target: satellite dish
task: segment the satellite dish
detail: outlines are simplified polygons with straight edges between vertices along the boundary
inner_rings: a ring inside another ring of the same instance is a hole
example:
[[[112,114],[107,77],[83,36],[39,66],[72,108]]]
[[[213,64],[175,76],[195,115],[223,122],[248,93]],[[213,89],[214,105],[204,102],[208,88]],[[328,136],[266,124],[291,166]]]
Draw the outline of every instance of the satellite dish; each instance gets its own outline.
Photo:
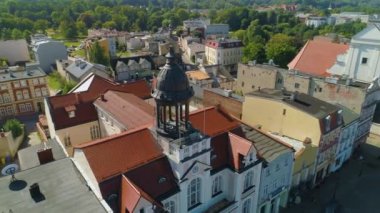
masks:
[[[15,174],[15,173],[18,169],[18,165],[16,164],[10,164],[6,166],[1,170],[1,174],[5,176],[7,175],[11,175]]]

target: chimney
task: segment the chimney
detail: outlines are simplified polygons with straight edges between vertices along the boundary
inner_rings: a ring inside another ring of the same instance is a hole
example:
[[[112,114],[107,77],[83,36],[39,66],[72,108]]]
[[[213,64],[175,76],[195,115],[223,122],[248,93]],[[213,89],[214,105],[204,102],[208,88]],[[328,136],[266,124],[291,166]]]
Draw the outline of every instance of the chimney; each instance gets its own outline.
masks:
[[[107,101],[104,95],[105,94],[101,94],[100,96],[101,100],[105,102],[106,101]]]
[[[40,163],[40,165],[48,163],[54,161],[53,153],[52,152],[52,148],[45,148],[47,149],[42,149],[37,151],[38,158]]]
[[[39,186],[39,184],[37,183],[35,183],[31,185],[29,189],[30,193],[31,196],[33,200],[37,203],[41,201],[45,200],[45,196],[41,193]]]

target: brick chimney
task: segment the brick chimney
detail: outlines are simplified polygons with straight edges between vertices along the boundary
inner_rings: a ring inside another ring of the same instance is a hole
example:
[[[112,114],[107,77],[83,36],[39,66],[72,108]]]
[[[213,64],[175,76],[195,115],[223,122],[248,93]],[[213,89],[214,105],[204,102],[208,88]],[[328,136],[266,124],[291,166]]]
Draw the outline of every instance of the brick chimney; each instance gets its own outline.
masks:
[[[52,149],[50,148],[45,148],[47,149],[42,149],[37,152],[38,157],[40,164],[40,165],[48,163],[54,161],[53,152],[52,154]]]

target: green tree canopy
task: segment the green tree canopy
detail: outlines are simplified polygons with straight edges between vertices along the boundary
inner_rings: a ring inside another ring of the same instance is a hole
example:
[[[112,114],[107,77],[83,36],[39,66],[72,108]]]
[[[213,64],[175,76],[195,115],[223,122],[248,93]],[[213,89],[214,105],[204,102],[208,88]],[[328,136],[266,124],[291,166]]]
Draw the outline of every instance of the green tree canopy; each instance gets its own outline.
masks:
[[[265,49],[267,58],[269,60],[273,60],[275,64],[279,65],[281,67],[286,68],[288,64],[295,55],[296,53],[296,49],[294,46],[294,39],[291,37],[284,34],[276,34],[271,38],[267,44]]]
[[[109,56],[107,55],[106,54],[104,50],[100,45],[99,42],[96,42],[91,46],[90,51],[90,55],[89,53],[90,60],[91,62],[106,65],[104,66],[109,66],[110,61],[109,60]]]
[[[23,131],[21,122],[19,120],[15,119],[9,119],[11,120],[7,120],[3,126],[3,129],[6,131],[10,131],[12,132],[12,136],[15,138],[21,135]]]

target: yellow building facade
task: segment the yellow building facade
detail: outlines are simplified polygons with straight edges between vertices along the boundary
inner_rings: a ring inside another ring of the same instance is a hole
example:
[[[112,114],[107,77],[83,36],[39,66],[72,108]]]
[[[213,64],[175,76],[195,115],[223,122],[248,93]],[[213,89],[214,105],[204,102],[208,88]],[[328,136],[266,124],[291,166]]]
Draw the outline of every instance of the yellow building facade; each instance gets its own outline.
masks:
[[[297,186],[301,183],[311,181],[312,185],[322,180],[328,173],[330,165],[334,163],[335,159],[334,153],[339,135],[340,129],[339,125],[332,124],[328,124],[324,121],[330,122],[331,118],[339,110],[335,106],[303,94],[294,93],[289,96],[283,96],[283,91],[263,89],[263,90],[251,93],[245,96],[245,100],[243,104],[242,119],[246,123],[260,128],[264,131],[270,132],[281,137],[290,138],[294,144],[298,149],[295,155],[295,159],[293,173],[293,187]],[[328,126],[329,131],[325,131]]]

